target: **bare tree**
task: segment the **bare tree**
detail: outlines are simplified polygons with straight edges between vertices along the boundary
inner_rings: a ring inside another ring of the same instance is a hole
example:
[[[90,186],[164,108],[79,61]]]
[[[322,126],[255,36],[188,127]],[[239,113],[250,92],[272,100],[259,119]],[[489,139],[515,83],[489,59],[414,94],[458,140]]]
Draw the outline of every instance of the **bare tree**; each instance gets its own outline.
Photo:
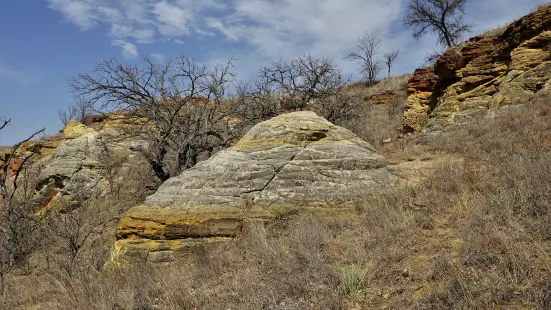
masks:
[[[3,288],[2,280],[4,272],[14,267],[25,264],[28,257],[37,247],[39,243],[37,232],[41,227],[38,219],[34,215],[34,207],[31,199],[34,194],[34,185],[31,178],[37,174],[33,169],[33,157],[39,153],[41,148],[40,144],[36,144],[24,152],[20,152],[22,146],[44,132],[45,128],[35,132],[23,141],[16,143],[0,162],[0,292]],[[4,129],[10,122],[10,120],[0,120],[0,130]]]
[[[225,117],[222,101],[235,75],[233,71],[233,58],[226,63],[210,66],[195,61],[184,54],[174,61],[169,61],[159,64],[146,57],[137,65],[126,65],[114,59],[106,60],[97,64],[91,74],[81,74],[69,82],[74,93],[94,105],[96,111],[107,113],[117,111],[123,119],[134,125],[134,133],[142,138],[147,143],[142,147],[136,147],[147,159],[152,169],[161,181],[167,180],[170,176],[195,165],[201,154],[210,154],[219,148],[228,146],[234,138],[228,125],[229,119]]]
[[[81,98],[76,98],[75,102],[64,109],[58,109],[57,112],[59,119],[65,127],[69,122],[71,120],[76,120],[82,123],[89,115],[93,114],[93,104],[89,101],[84,98],[80,97]]]
[[[345,59],[355,61],[361,62],[362,66],[361,71],[368,85],[374,84],[378,75],[382,69],[381,61],[377,57],[382,41],[374,31],[370,33],[366,32],[356,40],[355,47],[345,54]]]
[[[394,62],[399,55],[399,50],[397,49],[392,49],[384,54],[383,56],[384,62],[388,69],[388,78],[390,78],[391,72],[391,67],[393,66]]]
[[[11,121],[11,119],[0,119],[0,130],[4,129]]]
[[[407,14],[402,21],[404,25],[413,29],[413,38],[418,39],[428,32],[435,33],[438,37],[438,43],[449,48],[457,45],[463,34],[470,31],[471,27],[463,21],[467,0],[410,0],[408,5]]]
[[[337,121],[354,109],[342,109],[343,105],[350,108],[350,100],[345,98],[343,86],[348,82],[348,78],[344,77],[341,72],[333,63],[331,59],[315,57],[311,55],[305,55],[289,62],[281,61],[274,62],[269,66],[261,68],[257,77],[252,81],[239,83],[237,87],[237,95],[234,99],[235,116],[244,120],[243,124],[250,125],[275,116],[286,111],[309,110],[314,110],[331,121]]]

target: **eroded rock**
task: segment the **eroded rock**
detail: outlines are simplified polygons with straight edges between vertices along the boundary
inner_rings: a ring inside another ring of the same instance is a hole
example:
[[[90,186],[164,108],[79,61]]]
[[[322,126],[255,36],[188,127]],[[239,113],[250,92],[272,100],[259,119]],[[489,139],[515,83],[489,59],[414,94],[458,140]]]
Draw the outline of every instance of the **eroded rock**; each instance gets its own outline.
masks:
[[[96,130],[77,121],[71,120],[63,131],[64,140],[60,142],[54,154],[43,162],[44,167],[41,171],[38,180],[38,195],[45,199],[44,205],[48,210],[57,201],[73,202],[86,200],[93,197],[105,196],[108,192],[114,180],[110,180],[114,169],[120,169],[129,164],[129,159],[133,158],[128,146],[136,141],[114,139],[112,127],[106,126],[100,130]],[[112,162],[114,157],[121,158],[121,163]],[[115,167],[115,165],[120,163],[121,167]]]
[[[354,210],[354,201],[364,198],[385,186],[394,183],[397,178],[386,170],[387,160],[376,152],[372,146],[344,128],[335,125],[311,112],[296,112],[282,115],[256,125],[236,144],[164,183],[144,204],[130,209],[119,223],[113,259],[136,257],[153,261],[163,261],[175,259],[186,247],[205,242],[211,242],[233,237],[240,232],[243,222],[249,220],[269,220],[279,215],[298,209],[306,209],[329,212],[348,212]]]
[[[488,36],[479,36],[472,38],[461,46],[446,52],[438,60],[433,70],[417,70],[412,78],[408,87],[409,96],[406,111],[403,118],[403,131],[426,131],[433,132],[440,131],[450,125],[468,121],[472,115],[477,115],[505,105],[526,103],[532,100],[550,96],[551,70],[551,6],[546,6],[510,24],[503,32]]]

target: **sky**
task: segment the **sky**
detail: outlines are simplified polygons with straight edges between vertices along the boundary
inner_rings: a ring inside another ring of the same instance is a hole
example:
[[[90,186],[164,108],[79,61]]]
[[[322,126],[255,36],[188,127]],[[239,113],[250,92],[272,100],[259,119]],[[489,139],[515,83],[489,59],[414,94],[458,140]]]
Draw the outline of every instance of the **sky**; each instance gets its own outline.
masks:
[[[408,0],[83,0],[20,0],[2,2],[0,13],[0,118],[11,119],[11,125],[0,132],[0,145],[11,145],[41,128],[46,128],[46,133],[54,133],[63,128],[56,111],[65,108],[74,101],[66,80],[81,73],[91,72],[94,64],[102,60],[114,57],[125,62],[136,63],[141,55],[147,55],[159,61],[185,54],[199,61],[211,64],[227,61],[233,55],[240,80],[252,77],[260,67],[276,60],[288,60],[308,54],[332,58],[345,74],[358,74],[358,64],[343,59],[343,54],[354,45],[354,41],[365,32],[377,32],[383,40],[382,51],[397,47],[401,52],[393,69],[393,74],[409,73],[421,66],[426,55],[438,50],[435,38],[429,35],[417,41],[411,39],[411,32],[401,26]],[[545,0],[467,0],[466,21],[474,26],[471,35],[504,25],[523,15]]]

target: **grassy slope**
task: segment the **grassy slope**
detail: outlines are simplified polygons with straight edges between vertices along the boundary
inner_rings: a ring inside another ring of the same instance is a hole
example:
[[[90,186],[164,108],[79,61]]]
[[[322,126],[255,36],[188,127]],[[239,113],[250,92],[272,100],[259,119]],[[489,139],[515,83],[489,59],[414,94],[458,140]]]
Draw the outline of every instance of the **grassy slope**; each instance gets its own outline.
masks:
[[[392,189],[358,206],[356,217],[346,219],[324,219],[307,213],[283,218],[267,226],[249,224],[237,240],[205,249],[192,250],[186,262],[164,268],[141,266],[134,270],[94,272],[83,258],[83,270],[70,277],[52,267],[30,275],[11,277],[1,307],[23,309],[38,303],[48,308],[71,309],[258,309],[401,309],[405,308],[430,309],[514,308],[523,309],[544,308],[551,303],[550,253],[551,221],[551,106],[545,102],[503,109],[495,118],[475,120],[468,126],[458,127],[443,135],[397,139],[402,105],[367,105],[360,120],[346,125],[377,147],[395,163],[435,162],[436,167],[425,180],[399,189]],[[89,248],[85,255],[91,258],[112,245],[112,230],[103,243]],[[358,98],[364,98],[364,90],[356,88]],[[391,143],[381,142],[388,137],[393,138]]]

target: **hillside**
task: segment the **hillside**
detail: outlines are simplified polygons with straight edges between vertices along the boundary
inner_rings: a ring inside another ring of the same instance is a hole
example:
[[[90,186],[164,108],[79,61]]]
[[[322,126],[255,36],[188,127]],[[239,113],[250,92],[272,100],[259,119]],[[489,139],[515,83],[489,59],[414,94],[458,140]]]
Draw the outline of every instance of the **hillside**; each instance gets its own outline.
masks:
[[[225,147],[194,155],[196,164],[160,182],[150,164],[155,162],[144,149],[155,147],[149,139],[153,126],[149,120],[129,125],[115,115],[93,117],[86,122],[71,121],[59,135],[30,143],[17,152],[19,160],[36,144],[45,146],[33,170],[25,170],[24,184],[8,202],[23,206],[13,227],[20,239],[20,253],[28,254],[28,259],[10,269],[0,270],[1,309],[551,309],[551,70],[551,6],[543,6],[500,30],[472,38],[438,57],[434,66],[416,70],[413,74],[383,79],[370,86],[360,83],[344,86],[345,108],[355,107],[332,122],[321,116],[323,100],[316,98],[303,107],[245,125],[245,117],[223,118],[220,128],[241,133]],[[197,109],[212,108],[214,104],[199,104]],[[15,258],[0,256],[9,266]],[[230,109],[233,100],[227,100],[223,107]],[[13,241],[0,240],[5,248]],[[159,156],[174,155],[165,150]]]

